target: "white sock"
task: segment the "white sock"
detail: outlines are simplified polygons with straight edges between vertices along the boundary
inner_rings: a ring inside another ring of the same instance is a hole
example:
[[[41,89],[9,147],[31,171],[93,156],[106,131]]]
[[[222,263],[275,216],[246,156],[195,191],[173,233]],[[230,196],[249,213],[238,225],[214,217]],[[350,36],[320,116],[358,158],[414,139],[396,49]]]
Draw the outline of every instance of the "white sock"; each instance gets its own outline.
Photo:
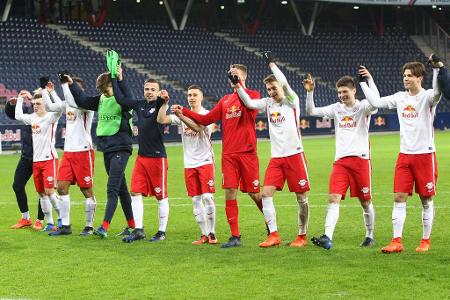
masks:
[[[434,211],[434,205],[433,201],[428,201],[428,204],[423,206],[422,213],[423,233],[423,239],[429,239],[431,234],[434,217],[435,212]]]
[[[86,222],[86,226],[92,228],[93,226],[96,208],[96,200],[94,196],[85,199],[85,208]]]
[[[264,217],[267,225],[268,225],[270,233],[277,231],[276,214],[275,208],[273,202],[273,198],[271,197],[263,197],[262,199],[263,211]]]
[[[306,235],[308,227],[309,221],[309,211],[308,198],[303,199],[305,200],[301,200],[297,199],[298,205],[298,219],[299,235]]]
[[[30,216],[30,214],[28,210],[27,212],[21,213],[22,217],[22,219],[30,220],[28,219],[32,218]]]
[[[366,237],[368,237],[372,239],[374,238],[374,230],[375,214],[373,205],[371,201],[367,207],[363,207],[363,217],[366,229]]]
[[[400,203],[394,202],[394,207],[392,213],[393,233],[393,237],[395,238],[400,237],[401,239],[404,224],[406,217],[406,202],[404,202]]]
[[[60,200],[56,194],[57,193],[54,193],[49,196],[48,196],[51,203],[53,207],[57,213],[58,220],[59,219],[61,219],[60,204]]]
[[[201,230],[202,234],[206,236],[208,233],[207,231],[206,214],[205,208],[202,201],[202,197],[200,196],[194,196],[193,198],[192,196],[193,210],[193,215]]]
[[[329,237],[332,240],[333,235],[335,227],[339,218],[339,203],[329,203],[328,206],[326,218],[325,223],[325,235]]]
[[[206,212],[207,224],[207,228],[208,233],[212,233],[215,234],[216,211],[216,208],[213,196],[214,195],[210,193],[206,193],[202,195],[202,199],[203,199]]]
[[[50,201],[48,196],[45,195],[45,196],[40,197],[40,202],[43,213],[44,213],[47,224],[54,224],[52,213],[52,205]]]
[[[169,205],[168,198],[164,198],[164,199],[158,201],[158,206],[159,226],[159,231],[165,232],[166,230],[168,220],[169,212]]]
[[[67,195],[61,195],[59,196],[60,202],[60,216],[62,221],[62,225],[67,226],[71,225],[70,224],[70,196],[69,194]]]
[[[131,196],[132,204],[131,202],[135,224],[135,228],[138,229],[142,229],[143,227],[143,209],[144,211],[142,195],[138,195],[136,196]]]

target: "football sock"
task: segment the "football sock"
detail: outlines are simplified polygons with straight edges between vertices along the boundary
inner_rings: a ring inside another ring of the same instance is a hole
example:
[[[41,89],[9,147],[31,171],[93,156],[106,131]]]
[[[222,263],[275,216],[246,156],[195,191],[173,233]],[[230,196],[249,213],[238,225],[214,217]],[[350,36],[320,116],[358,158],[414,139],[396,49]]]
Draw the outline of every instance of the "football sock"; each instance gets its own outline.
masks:
[[[374,208],[372,203],[371,201],[367,207],[363,207],[363,217],[366,229],[366,237],[368,237],[372,239],[374,238],[374,231],[375,213]]]
[[[395,202],[394,207],[392,213],[393,233],[393,237],[395,238],[400,237],[401,239],[404,224],[406,217],[406,202],[399,203]]]
[[[427,205],[423,205],[422,214],[423,234],[423,239],[429,239],[431,234],[434,217],[434,205],[433,201],[428,201]]]
[[[231,233],[234,236],[240,236],[238,221],[238,211],[237,200],[226,200],[226,207],[225,207],[227,219],[228,222],[230,227]]]
[[[106,232],[108,229],[110,224],[111,223],[105,220],[102,222],[102,226],[105,230]]]
[[[327,213],[325,221],[325,235],[329,237],[332,240],[333,235],[335,227],[339,218],[339,203],[329,203],[328,206]]]
[[[169,214],[169,205],[168,198],[165,198],[158,201],[158,206],[159,226],[159,231],[165,232],[167,226]]]
[[[276,214],[275,208],[273,202],[273,198],[271,197],[263,197],[262,200],[263,208],[263,212],[266,223],[268,225],[270,233],[277,231]]]
[[[202,197],[200,196],[194,196],[193,198],[192,196],[193,209],[193,213],[194,217],[200,228],[203,236],[208,234],[207,230],[206,217],[206,213],[205,208],[202,201]]]
[[[215,233],[216,213],[216,208],[213,196],[214,195],[210,193],[206,193],[202,195],[206,212],[207,223],[208,229],[208,233]]]
[[[127,219],[127,224],[130,229],[134,229],[135,227],[135,220],[133,219],[129,219],[128,221]]]
[[[70,196],[69,194],[67,195],[61,195],[59,196],[60,202],[60,216],[62,221],[62,225],[66,226],[70,225]]]
[[[305,235],[307,232],[309,221],[309,209],[308,198],[304,198],[306,199],[297,199],[298,205],[298,217],[299,235]]]
[[[56,194],[57,193],[54,193],[49,196],[48,196],[51,203],[53,207],[57,213],[58,220],[59,219],[61,219],[60,204],[60,200]]]
[[[135,228],[140,229],[144,228],[143,227],[143,209],[144,211],[142,195],[137,195],[135,196],[131,196],[133,214],[135,223]]]
[[[22,219],[30,220],[28,219],[32,218],[30,216],[30,214],[28,210],[27,212],[21,213],[22,217]]]
[[[45,218],[48,224],[54,224],[52,213],[52,206],[48,196],[44,195],[46,196],[42,196],[40,199],[42,210],[45,216]]]
[[[96,201],[94,196],[86,199],[85,202],[85,208],[86,222],[86,226],[91,227],[93,227],[94,220],[96,208]]]

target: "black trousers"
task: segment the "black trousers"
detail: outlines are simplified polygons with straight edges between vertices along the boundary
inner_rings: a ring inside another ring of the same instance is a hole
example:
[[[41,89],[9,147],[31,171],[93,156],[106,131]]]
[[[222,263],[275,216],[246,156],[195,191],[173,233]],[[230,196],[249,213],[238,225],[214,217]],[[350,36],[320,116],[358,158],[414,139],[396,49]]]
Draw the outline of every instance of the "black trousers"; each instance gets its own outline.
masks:
[[[26,185],[33,173],[33,164],[32,160],[27,159],[21,156],[16,168],[14,176],[14,181],[12,186],[15,193],[18,205],[21,212],[22,213],[29,211],[28,204],[27,196],[25,188]],[[38,212],[37,219],[42,220],[44,219],[44,215],[42,211],[39,199],[38,200]]]
[[[126,151],[119,151],[117,152],[112,152],[104,153],[104,164],[108,175],[107,190],[107,201],[104,220],[110,223],[117,207],[119,196],[120,198],[121,206],[127,220],[133,220],[133,214],[131,204],[131,197],[127,187],[126,179],[124,174],[130,153]]]

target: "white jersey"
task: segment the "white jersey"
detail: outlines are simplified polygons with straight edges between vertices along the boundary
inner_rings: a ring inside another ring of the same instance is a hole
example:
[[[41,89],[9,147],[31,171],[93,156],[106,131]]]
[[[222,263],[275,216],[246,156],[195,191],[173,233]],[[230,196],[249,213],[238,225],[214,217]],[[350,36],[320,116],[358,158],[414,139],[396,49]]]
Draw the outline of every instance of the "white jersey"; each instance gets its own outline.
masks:
[[[22,108],[23,102],[23,98],[18,98],[15,110],[15,118],[27,125],[31,125],[33,146],[33,162],[46,161],[59,158],[58,157],[55,147],[55,134],[59,118],[60,118],[61,114],[60,112],[48,112],[42,116],[35,113],[31,114],[23,114]]]
[[[287,157],[304,152],[299,129],[300,112],[299,103],[299,97],[290,87],[285,77],[276,65],[271,68],[278,82],[285,92],[286,98],[279,102],[277,102],[271,98],[251,99],[242,87],[238,88],[238,93],[241,99],[248,108],[262,110],[266,110],[269,126],[269,130],[271,145],[271,158]]]
[[[406,154],[416,154],[431,153],[435,152],[434,133],[433,123],[435,114],[436,107],[440,100],[441,94],[437,80],[439,69],[433,69],[433,89],[426,90],[422,89],[417,95],[413,96],[408,92],[399,92],[390,96],[380,98],[373,94],[368,90],[366,85],[361,85],[370,103],[374,106],[382,108],[397,109],[397,112],[400,125],[400,152]]]
[[[389,109],[397,109],[397,112],[400,125],[400,153],[413,154],[430,153],[435,152],[434,133],[434,129],[433,124],[437,102],[434,102],[434,93],[433,89],[426,90],[422,89],[417,95],[412,96],[407,92],[399,92],[393,95],[381,98],[380,100],[385,102]]]
[[[184,152],[184,164],[185,168],[194,168],[209,164],[214,164],[214,155],[210,138],[211,137],[212,129],[213,124],[206,127],[204,127],[203,131],[197,132],[193,131],[176,116],[174,115],[168,115],[171,119],[173,125],[178,125],[182,130],[182,140]],[[199,114],[205,115],[209,111],[202,107]]]
[[[370,150],[369,133],[370,119],[371,115],[376,113],[377,109],[371,106],[367,100],[356,101],[353,107],[348,107],[341,103],[337,103],[323,107],[314,108],[312,115],[321,117],[325,117],[330,119],[334,119],[336,141],[335,160],[345,157],[352,156],[356,156],[365,159],[370,159]],[[307,101],[312,101],[312,93],[308,92]]]
[[[92,120],[94,115],[93,111],[86,110],[77,108],[76,104],[71,93],[67,83],[61,85],[62,86],[66,102],[62,101],[54,91],[50,94],[55,102],[51,102],[46,91],[43,92],[44,100],[48,111],[64,111],[66,114],[66,121],[64,151],[67,152],[77,152],[88,151],[94,148],[92,146],[91,130]]]

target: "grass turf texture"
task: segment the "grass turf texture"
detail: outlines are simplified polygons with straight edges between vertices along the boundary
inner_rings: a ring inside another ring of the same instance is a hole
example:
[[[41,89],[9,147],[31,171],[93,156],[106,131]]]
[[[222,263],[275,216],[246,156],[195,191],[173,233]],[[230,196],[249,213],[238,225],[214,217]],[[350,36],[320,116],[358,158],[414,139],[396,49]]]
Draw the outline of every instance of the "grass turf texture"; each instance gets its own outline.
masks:
[[[357,199],[347,198],[341,205],[340,217],[334,236],[334,249],[327,251],[309,244],[305,249],[291,249],[285,245],[297,235],[297,208],[295,198],[286,191],[279,192],[274,196],[279,230],[284,245],[270,249],[260,249],[257,244],[265,239],[264,218],[247,195],[238,194],[240,225],[244,246],[233,249],[220,249],[218,245],[195,246],[190,243],[199,237],[199,229],[192,216],[191,200],[186,196],[183,175],[182,146],[168,147],[169,165],[168,189],[171,208],[166,241],[158,243],[140,241],[133,244],[126,244],[113,234],[120,232],[125,223],[124,216],[119,205],[109,231],[109,238],[102,240],[95,236],[85,237],[78,236],[84,225],[84,206],[82,195],[76,187],[71,187],[73,236],[53,237],[30,229],[18,230],[8,229],[20,216],[11,186],[18,155],[0,155],[1,176],[0,206],[0,298],[61,299],[112,299],[181,298],[379,298],[407,299],[414,298],[446,298],[450,296],[450,289],[448,284],[450,255],[449,251],[450,193],[450,136],[448,132],[436,133],[437,154],[439,167],[438,195],[435,199],[436,213],[430,253],[419,254],[414,251],[420,240],[422,232],[420,200],[415,196],[409,200],[404,235],[404,253],[385,255],[379,249],[389,242],[392,234],[391,215],[393,196],[393,173],[399,146],[399,134],[372,136],[373,189],[376,214],[375,248],[363,249],[358,247],[365,234],[361,209]],[[334,137],[304,139],[311,185],[309,237],[322,235],[327,200],[328,180],[334,156]],[[95,187],[98,203],[95,226],[99,225],[103,216],[106,199],[106,178],[101,153],[96,153]],[[217,236],[220,242],[225,242],[230,234],[224,211],[224,193],[216,183],[217,223]],[[157,208],[155,199],[146,198],[144,224],[148,238],[157,231]],[[270,143],[265,141],[258,143],[261,171],[261,181],[270,156]],[[37,198],[31,178],[27,186],[32,218],[36,216]],[[221,145],[214,145],[216,156],[216,181],[220,184],[220,165]],[[128,163],[127,178],[129,184],[136,150]]]

